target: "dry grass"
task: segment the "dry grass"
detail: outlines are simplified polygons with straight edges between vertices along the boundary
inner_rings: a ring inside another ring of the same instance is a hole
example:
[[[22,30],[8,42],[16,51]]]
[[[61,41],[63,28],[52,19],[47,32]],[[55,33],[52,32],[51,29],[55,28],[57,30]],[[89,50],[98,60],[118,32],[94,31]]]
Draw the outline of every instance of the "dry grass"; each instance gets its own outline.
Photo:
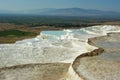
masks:
[[[46,26],[40,26],[34,27],[30,27],[23,25],[18,25],[6,23],[0,23],[0,31],[8,30],[11,29],[23,31],[28,32],[33,32],[37,34],[35,35],[27,36],[15,37],[17,36],[12,37],[14,36],[10,37],[0,37],[0,44],[5,43],[15,43],[17,41],[21,40],[35,37],[40,34],[41,31],[46,30],[59,30],[62,28],[57,28]]]
[[[113,21],[111,22],[106,22],[102,24],[114,25],[120,25],[120,21]]]

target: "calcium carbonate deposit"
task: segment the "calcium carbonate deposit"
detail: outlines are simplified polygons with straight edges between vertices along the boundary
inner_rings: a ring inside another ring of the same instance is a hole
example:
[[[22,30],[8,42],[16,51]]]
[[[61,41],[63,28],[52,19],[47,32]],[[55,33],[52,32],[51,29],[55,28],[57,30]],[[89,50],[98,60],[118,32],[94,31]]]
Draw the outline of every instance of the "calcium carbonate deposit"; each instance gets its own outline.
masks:
[[[92,46],[87,43],[89,37],[90,38],[101,36],[111,32],[120,32],[120,28],[119,26],[105,25],[101,25],[99,26],[94,26],[85,28],[77,29],[69,29],[57,31],[43,31],[36,37],[31,39],[27,39],[20,41],[15,42],[17,43],[11,44],[0,44],[0,68],[16,66],[17,65],[34,64],[38,64],[55,63],[69,63],[72,65],[72,64],[76,57],[84,53],[89,52],[95,49],[97,49],[97,47]],[[66,76],[66,78],[60,80],[80,80],[79,76],[74,71],[72,68],[72,66],[71,65],[67,72],[68,74],[68,76]],[[24,79],[20,79],[20,76],[19,79],[11,79],[14,80],[29,80],[25,78]],[[8,80],[9,80],[8,77],[6,77],[1,80]],[[30,79],[33,80],[40,80],[38,79]],[[6,73],[7,76],[10,73]],[[49,79],[47,80],[53,80],[51,79],[53,78]],[[0,76],[0,80],[2,79],[1,78]],[[46,80],[48,79],[43,79]],[[59,80],[61,79],[56,79]],[[1,76],[1,73],[0,75]]]

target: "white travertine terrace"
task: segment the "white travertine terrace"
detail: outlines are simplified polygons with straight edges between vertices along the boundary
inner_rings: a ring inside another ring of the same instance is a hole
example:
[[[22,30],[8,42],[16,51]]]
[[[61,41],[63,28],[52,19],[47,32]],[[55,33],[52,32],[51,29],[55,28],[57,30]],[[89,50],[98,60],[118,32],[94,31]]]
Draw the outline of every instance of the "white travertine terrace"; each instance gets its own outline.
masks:
[[[110,33],[104,36],[92,38],[89,39],[88,43],[94,46],[100,47],[99,48],[99,49],[94,50],[85,54],[83,54],[76,58],[76,60],[75,60],[73,65],[74,65],[73,67],[78,74],[85,80],[119,80],[120,78],[120,68],[119,70],[120,66],[120,34],[119,32],[117,33]]]
[[[120,28],[119,26],[105,25],[101,25],[99,26],[94,26],[80,29],[76,29],[56,31],[43,31],[36,37],[31,39],[27,39],[20,41],[15,42],[17,43],[11,44],[0,44],[0,68],[9,67],[19,65],[29,64],[42,63],[69,63],[72,65],[76,57],[84,53],[92,51],[93,50],[98,48],[93,46],[92,46],[87,43],[88,38],[91,38],[99,36],[106,35],[107,33],[114,32],[120,32]],[[72,78],[74,77],[74,80],[79,80],[80,80],[79,76],[72,70],[72,66],[70,66],[68,73],[67,79],[65,80],[73,80]],[[3,80],[7,80],[9,79],[5,79]]]

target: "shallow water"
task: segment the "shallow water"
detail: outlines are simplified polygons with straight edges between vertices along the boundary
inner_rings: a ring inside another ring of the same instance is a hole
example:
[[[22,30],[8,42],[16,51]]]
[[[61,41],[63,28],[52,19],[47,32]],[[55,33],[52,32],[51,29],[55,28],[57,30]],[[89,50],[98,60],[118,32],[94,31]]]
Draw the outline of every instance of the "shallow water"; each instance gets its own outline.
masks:
[[[94,26],[86,28],[78,29],[70,29],[58,31],[43,31],[36,37],[31,39],[27,39],[20,41],[18,41],[14,44],[0,44],[0,57],[1,55],[0,62],[0,67],[16,65],[22,64],[35,63],[50,63],[59,62],[72,63],[76,57],[83,53],[96,49],[96,47],[88,45],[87,42],[88,38],[90,38],[98,36],[106,35],[107,32],[116,31],[120,31],[119,27],[117,26],[103,25],[105,26]],[[108,44],[106,43],[105,45],[107,46]]]

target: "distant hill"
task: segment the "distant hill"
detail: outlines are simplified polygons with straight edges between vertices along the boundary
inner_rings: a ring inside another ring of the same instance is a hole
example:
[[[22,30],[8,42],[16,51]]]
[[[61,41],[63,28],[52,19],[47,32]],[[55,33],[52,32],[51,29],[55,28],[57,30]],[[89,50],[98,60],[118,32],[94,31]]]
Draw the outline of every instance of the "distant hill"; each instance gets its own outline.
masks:
[[[0,13],[4,13],[19,14],[28,14],[37,15],[41,15],[56,16],[73,16],[88,17],[116,17],[116,18],[120,17],[120,12],[107,11],[103,11],[99,10],[89,9],[75,8],[70,8],[56,9],[51,9],[47,8],[49,9],[39,9],[31,10],[17,11],[12,11],[14,12],[10,11],[4,11],[6,12],[0,11]]]

